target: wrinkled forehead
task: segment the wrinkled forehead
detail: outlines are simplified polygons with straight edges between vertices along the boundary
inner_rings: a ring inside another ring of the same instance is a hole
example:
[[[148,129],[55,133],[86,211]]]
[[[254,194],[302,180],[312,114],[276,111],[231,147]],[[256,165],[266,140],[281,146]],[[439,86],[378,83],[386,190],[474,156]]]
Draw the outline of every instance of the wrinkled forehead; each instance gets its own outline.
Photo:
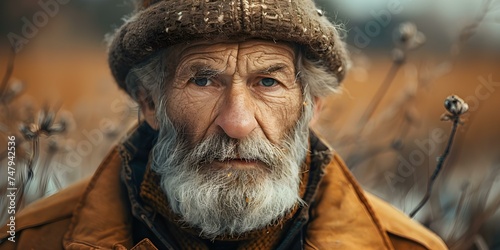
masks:
[[[249,59],[262,61],[256,61],[256,63],[265,63],[268,61],[283,61],[294,64],[298,53],[298,46],[292,43],[254,39],[242,41],[233,40],[227,41],[198,41],[171,46],[166,52],[167,61],[175,68],[192,60],[203,60],[208,63],[216,63],[214,64],[227,63],[223,60],[228,60],[228,58],[232,58],[239,62],[243,62]]]

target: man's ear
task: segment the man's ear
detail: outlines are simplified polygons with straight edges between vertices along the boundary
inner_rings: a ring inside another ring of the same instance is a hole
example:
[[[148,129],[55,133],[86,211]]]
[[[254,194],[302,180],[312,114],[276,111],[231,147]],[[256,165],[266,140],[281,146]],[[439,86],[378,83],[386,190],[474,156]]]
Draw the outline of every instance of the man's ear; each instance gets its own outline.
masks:
[[[319,118],[319,114],[322,108],[323,103],[323,99],[322,99],[319,97],[314,97],[313,101],[314,103],[313,116],[309,124],[309,126],[314,126]]]
[[[140,90],[137,96],[138,102],[143,115],[145,120],[153,129],[158,130],[159,127],[157,121],[155,113],[155,105],[153,101],[151,96],[146,94],[143,90]]]

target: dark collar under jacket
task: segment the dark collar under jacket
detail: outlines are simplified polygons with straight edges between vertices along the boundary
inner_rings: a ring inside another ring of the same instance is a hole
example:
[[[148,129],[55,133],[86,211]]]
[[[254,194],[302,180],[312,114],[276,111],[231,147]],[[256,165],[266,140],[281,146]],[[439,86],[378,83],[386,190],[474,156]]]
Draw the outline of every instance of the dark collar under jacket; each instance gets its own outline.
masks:
[[[134,130],[124,143],[114,148],[102,162],[91,178],[86,178],[51,196],[32,203],[16,215],[16,243],[9,241],[9,226],[4,226],[0,231],[0,250],[21,249],[111,249],[116,250],[137,249],[178,249],[164,228],[158,214],[152,208],[145,205],[138,194],[139,188],[152,146],[155,142],[156,134],[147,124],[143,123]],[[399,249],[447,249],[441,239],[419,224],[411,220],[405,215],[379,199],[363,191],[340,158],[315,136],[311,132],[310,139],[310,160],[308,184],[303,198],[307,204],[298,211],[292,219],[292,225],[282,238],[276,249],[382,249],[386,250]]]
[[[180,249],[180,247],[175,245],[175,240],[168,238],[168,234],[160,216],[154,209],[143,202],[139,194],[140,186],[149,160],[150,152],[157,139],[158,132],[152,129],[147,123],[143,122],[137,129],[123,144],[123,148],[121,155],[123,161],[122,180],[128,193],[132,214],[134,215],[133,224],[133,233],[134,243],[137,243],[146,238],[150,239],[156,246],[162,246],[168,249]],[[310,134],[311,158],[310,171],[308,183],[303,199],[307,205],[299,210],[294,217],[290,231],[286,233],[277,249],[291,249],[290,247],[295,245],[301,250],[304,227],[307,223],[309,216],[309,210],[306,208],[311,206],[315,194],[320,180],[324,173],[324,169],[331,160],[332,153],[328,147],[320,141],[312,131]],[[222,241],[219,245],[223,245]]]

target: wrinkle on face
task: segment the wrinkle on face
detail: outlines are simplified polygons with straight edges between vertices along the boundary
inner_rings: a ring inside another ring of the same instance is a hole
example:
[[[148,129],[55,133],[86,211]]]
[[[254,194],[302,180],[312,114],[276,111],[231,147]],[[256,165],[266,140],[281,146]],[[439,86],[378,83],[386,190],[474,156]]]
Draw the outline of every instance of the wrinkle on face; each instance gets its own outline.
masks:
[[[213,133],[220,133],[238,126],[238,118],[255,120],[255,126],[254,131],[274,143],[280,142],[286,134],[296,123],[300,116],[302,108],[302,88],[296,80],[294,49],[289,44],[255,40],[251,40],[243,42],[206,44],[197,44],[184,47],[178,55],[178,62],[173,81],[166,89],[168,114],[173,123],[185,126],[188,134],[192,135],[190,139],[191,143],[196,143]],[[201,69],[217,73],[210,77],[213,83],[209,86],[198,86],[191,81]],[[274,87],[265,87],[259,83],[262,78],[273,78],[280,82]],[[217,124],[221,119],[226,119],[227,123]],[[234,117],[234,121],[227,121],[227,117]]]

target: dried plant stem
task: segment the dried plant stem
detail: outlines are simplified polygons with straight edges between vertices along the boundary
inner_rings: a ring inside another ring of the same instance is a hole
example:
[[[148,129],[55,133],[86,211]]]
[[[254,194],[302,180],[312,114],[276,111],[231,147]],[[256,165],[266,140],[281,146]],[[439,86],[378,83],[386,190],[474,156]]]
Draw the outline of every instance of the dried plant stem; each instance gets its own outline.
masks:
[[[20,209],[23,207],[24,201],[24,195],[26,191],[26,188],[29,184],[33,177],[33,165],[35,161],[37,161],[38,157],[39,147],[39,140],[40,139],[36,138],[32,140],[32,153],[28,160],[27,166],[28,174],[27,179],[22,182],[21,181],[21,185],[18,200],[20,202],[20,206],[16,207],[16,209]]]
[[[358,123],[358,126],[360,126],[359,134],[361,134],[367,126],[365,125],[371,117],[385,95],[387,91],[394,79],[398,71],[402,65],[402,63],[397,63],[393,63],[384,80],[378,89],[376,93],[365,110]]]
[[[32,154],[29,159],[28,166],[27,164],[28,170],[28,177],[27,182],[29,182],[33,176],[33,163],[38,159],[39,145],[39,138],[37,137],[33,140],[32,149]]]
[[[460,121],[459,116],[457,116],[453,121],[452,129],[448,141],[446,148],[442,155],[438,158],[438,162],[436,168],[433,173],[429,180],[427,187],[427,189],[425,195],[418,205],[417,206],[409,215],[412,219],[418,211],[424,206],[429,199],[431,194],[433,185],[439,174],[449,153]]]
[[[47,193],[48,187],[49,181],[50,183],[51,172],[50,165],[55,155],[56,151],[53,151],[49,150],[43,165],[37,167],[37,176],[41,176],[40,177],[41,179],[38,192],[39,191],[41,195],[42,196],[43,196]],[[39,171],[39,175],[38,174]]]

